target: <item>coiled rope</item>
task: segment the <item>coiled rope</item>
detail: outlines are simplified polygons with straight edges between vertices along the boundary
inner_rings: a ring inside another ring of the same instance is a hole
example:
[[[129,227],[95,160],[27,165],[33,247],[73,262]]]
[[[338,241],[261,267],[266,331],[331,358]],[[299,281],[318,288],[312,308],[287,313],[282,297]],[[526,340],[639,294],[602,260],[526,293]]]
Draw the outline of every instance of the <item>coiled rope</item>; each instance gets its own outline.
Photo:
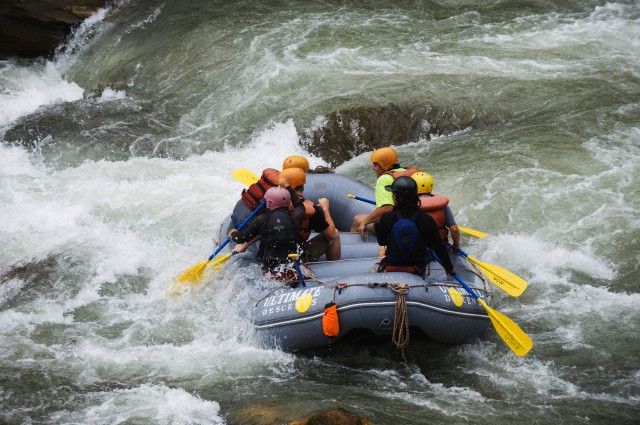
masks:
[[[401,352],[404,361],[406,362],[406,359],[404,355],[404,349],[409,343],[409,324],[408,311],[406,303],[406,295],[409,291],[410,287],[406,284],[392,283],[391,288],[396,295],[396,299],[392,340],[395,345]]]

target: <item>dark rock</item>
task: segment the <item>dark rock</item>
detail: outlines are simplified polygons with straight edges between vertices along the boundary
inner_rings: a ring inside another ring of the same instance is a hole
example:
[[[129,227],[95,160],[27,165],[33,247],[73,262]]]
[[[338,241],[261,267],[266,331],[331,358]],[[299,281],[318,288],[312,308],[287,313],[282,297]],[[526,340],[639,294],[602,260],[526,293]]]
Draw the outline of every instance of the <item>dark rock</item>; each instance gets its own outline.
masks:
[[[1,0],[0,5],[0,60],[13,56],[29,58],[51,55],[64,40],[70,32],[71,28],[81,22],[107,3],[107,0]]]
[[[372,422],[342,408],[337,408],[317,414],[305,419],[293,420],[287,419],[283,414],[283,409],[279,409],[265,406],[251,406],[235,412],[229,415],[228,420],[229,425],[374,425]]]
[[[346,410],[342,408],[337,408],[313,416],[307,419],[299,420],[290,423],[290,425],[373,425],[372,422]]]
[[[322,128],[302,130],[305,135],[300,143],[312,153],[322,158],[335,167],[362,153],[371,151],[380,147],[392,145],[396,146],[428,139],[435,135],[449,134],[472,127],[476,128],[486,125],[491,121],[487,114],[470,109],[463,109],[456,111],[451,108],[440,108],[436,106],[424,104],[390,104],[382,106],[361,106],[334,112],[326,117],[326,122]]]

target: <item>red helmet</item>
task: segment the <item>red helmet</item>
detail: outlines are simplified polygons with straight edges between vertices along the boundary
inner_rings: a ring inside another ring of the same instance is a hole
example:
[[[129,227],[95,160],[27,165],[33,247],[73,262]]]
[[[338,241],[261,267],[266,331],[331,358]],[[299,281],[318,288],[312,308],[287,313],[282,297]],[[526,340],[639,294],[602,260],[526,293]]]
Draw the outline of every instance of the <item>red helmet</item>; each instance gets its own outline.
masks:
[[[271,211],[283,207],[288,207],[290,203],[290,194],[288,190],[284,188],[277,187],[273,187],[268,189],[265,193],[264,197],[266,201],[266,206],[267,210]]]

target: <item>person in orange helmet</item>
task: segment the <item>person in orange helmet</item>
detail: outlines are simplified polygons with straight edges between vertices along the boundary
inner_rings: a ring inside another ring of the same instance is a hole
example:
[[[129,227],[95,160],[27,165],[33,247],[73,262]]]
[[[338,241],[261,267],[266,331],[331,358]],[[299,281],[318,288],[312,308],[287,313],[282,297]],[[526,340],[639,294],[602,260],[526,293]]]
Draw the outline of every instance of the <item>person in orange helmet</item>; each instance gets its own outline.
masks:
[[[302,248],[302,260],[306,262],[315,261],[324,254],[329,261],[341,259],[341,244],[339,232],[336,228],[330,213],[329,202],[327,198],[319,198],[316,204],[304,198],[304,185],[306,181],[306,172],[302,169],[295,167],[283,170],[280,174],[280,186],[286,188],[290,191],[293,208],[292,215],[293,222],[297,223],[303,243]],[[311,231],[319,233],[309,240]]]
[[[264,198],[265,192],[272,187],[278,187],[279,183],[279,175],[280,171],[273,168],[265,168],[257,182],[252,184],[247,188],[243,189],[241,193],[241,200],[236,203],[232,215],[232,223],[235,228],[246,219],[250,214],[254,210],[258,207]],[[293,168],[301,168],[306,172],[310,168],[308,160],[304,157],[299,155],[291,155],[284,159],[282,169]]]
[[[404,168],[399,165],[397,152],[392,147],[384,147],[374,151],[369,158],[372,163],[372,169],[376,174],[377,177],[375,189],[375,194],[376,208],[369,214],[358,214],[354,216],[350,231],[359,233],[364,238],[365,232],[375,233],[374,223],[378,222],[384,213],[392,211],[394,204],[392,194],[385,189],[385,187],[391,185],[397,177],[406,176],[410,177],[412,174],[421,171],[417,168],[413,167]]]

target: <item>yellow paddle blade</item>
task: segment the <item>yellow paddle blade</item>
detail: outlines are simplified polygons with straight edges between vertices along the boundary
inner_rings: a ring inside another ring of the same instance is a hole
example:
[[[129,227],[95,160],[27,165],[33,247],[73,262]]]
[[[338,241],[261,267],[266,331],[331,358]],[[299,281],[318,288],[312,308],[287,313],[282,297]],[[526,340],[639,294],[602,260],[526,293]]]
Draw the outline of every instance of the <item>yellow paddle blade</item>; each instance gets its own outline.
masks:
[[[463,232],[475,237],[479,238],[483,238],[489,236],[489,234],[472,229],[463,227],[458,225],[458,228]]]
[[[180,282],[187,283],[196,284],[198,283],[205,268],[210,260],[206,259],[197,263],[193,266],[182,273],[176,280],[176,282]]]
[[[229,260],[234,253],[232,252],[219,257],[212,259],[206,267],[206,272],[215,272],[221,270],[223,265]]]
[[[231,175],[237,180],[246,186],[250,186],[252,184],[256,183],[260,178],[250,170],[246,168],[242,168],[232,172]]]
[[[521,295],[528,286],[527,282],[522,278],[507,270],[499,266],[482,262],[467,254],[468,259],[481,267],[486,276],[497,286],[512,296],[517,297]]]
[[[530,351],[533,346],[533,343],[530,337],[523,331],[508,317],[492,309],[480,298],[476,300],[485,308],[494,327],[498,334],[516,355],[520,356],[524,356]]]
[[[168,292],[169,296],[178,296],[185,292],[189,287],[198,284],[206,267],[209,262],[208,259],[199,262],[184,272],[174,280]]]
[[[209,278],[213,273],[218,272],[234,253],[233,252],[210,260],[202,260],[184,272],[173,282],[171,287],[168,291],[169,296],[178,296],[184,293],[190,286],[194,286],[198,284],[203,280]]]

